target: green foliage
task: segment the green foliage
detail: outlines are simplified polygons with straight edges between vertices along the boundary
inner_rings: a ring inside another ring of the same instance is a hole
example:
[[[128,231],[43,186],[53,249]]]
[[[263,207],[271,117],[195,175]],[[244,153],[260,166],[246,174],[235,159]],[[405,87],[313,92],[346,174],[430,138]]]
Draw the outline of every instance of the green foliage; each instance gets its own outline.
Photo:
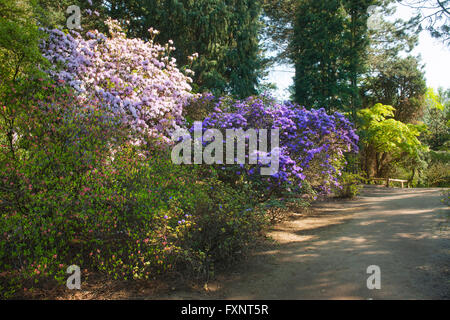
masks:
[[[379,103],[386,105],[392,105],[395,109],[395,119],[404,123],[410,123],[418,120],[423,112],[424,103],[424,99],[427,89],[423,71],[417,58],[410,56],[406,58],[401,58],[397,57],[384,61],[379,65],[373,66],[371,76],[366,78],[363,86],[364,98],[364,105],[369,106]]]
[[[441,96],[435,92],[433,88],[428,88],[426,93],[425,96],[425,102],[428,108],[433,109],[437,109],[443,111],[445,107],[444,106],[441,100],[442,100]]]
[[[149,36],[147,29],[150,26],[162,32],[157,41],[164,43],[173,40],[177,49],[173,54],[179,65],[188,65],[186,58],[195,52],[199,54],[199,58],[194,64],[192,68],[195,72],[194,81],[199,92],[210,91],[218,95],[229,93],[240,98],[255,94],[264,68],[264,63],[259,45],[261,1],[234,1],[202,0],[198,1],[180,0],[161,1],[157,0],[134,1],[112,0],[106,14],[121,21],[129,20],[128,35],[145,39]]]
[[[219,180],[218,173],[210,167],[206,167],[200,170],[208,177],[203,183],[204,193],[196,193],[195,200],[198,209],[193,215],[194,226],[184,236],[186,252],[195,253],[187,258],[188,266],[187,271],[193,271],[200,275],[209,276],[219,265],[222,269],[246,254],[259,234],[267,224],[267,218],[265,210],[255,210],[254,191],[245,185],[230,185]]]
[[[324,107],[327,111],[338,110],[343,108],[342,99],[344,104],[349,102],[348,94],[349,90],[348,85],[337,76],[343,72],[343,66],[341,62],[344,43],[342,36],[344,29],[345,11],[339,0],[331,1],[303,1],[297,6],[296,22],[294,31],[295,36],[291,44],[292,48],[292,59],[295,65],[296,71],[294,82],[295,86],[295,102],[313,108]]]
[[[413,123],[419,120],[422,115],[424,106],[424,97],[427,90],[424,76],[423,67],[420,63],[420,58],[412,56],[403,57],[402,53],[410,53],[418,43],[418,38],[415,27],[418,18],[414,17],[408,21],[400,19],[386,19],[397,11],[388,1],[373,14],[378,17],[375,26],[369,30],[370,45],[367,54],[367,63],[368,69],[360,84],[360,91],[364,108],[380,103],[387,105],[392,105],[395,109],[395,119],[407,123]]]
[[[325,1],[315,1],[305,0],[298,2],[296,9],[296,15],[292,39],[291,39],[289,51],[296,68],[295,82],[295,101],[305,106],[318,108],[323,107],[328,111],[352,111],[353,117],[361,104],[358,92],[358,83],[366,68],[365,62],[368,45],[367,10],[369,6],[377,3],[377,1],[345,1],[341,0]]]
[[[426,133],[421,139],[434,150],[448,150],[449,148],[448,142],[450,139],[450,90],[445,91],[441,90],[436,94],[432,89],[428,89],[426,97],[426,103],[423,117],[423,121],[427,126],[428,131]]]
[[[268,221],[273,225],[283,221],[287,218],[294,213],[305,213],[310,209],[311,205],[310,201],[318,195],[311,189],[309,193],[307,192],[304,193],[310,197],[302,197],[298,194],[293,194],[292,192],[284,194],[284,198],[273,198],[257,206],[257,210],[264,212],[265,217],[267,217]]]
[[[295,0],[264,0],[263,13],[265,26],[263,30],[263,34],[266,44],[270,50],[277,53],[271,60],[276,63],[291,63],[292,54],[289,45],[293,35],[293,27],[295,23],[295,18],[296,8],[299,1]]]
[[[54,28],[65,29],[66,27],[67,19],[69,16],[66,11],[69,6],[75,5],[79,7],[81,12],[81,25],[84,30],[92,30],[96,29],[105,32],[107,29],[104,23],[107,17],[105,15],[106,11],[103,0],[94,0],[90,1],[86,0],[60,0],[56,1],[52,0],[34,0],[37,2],[36,17],[40,26],[48,28]],[[99,15],[93,14],[95,10]],[[92,5],[88,3],[92,1]]]
[[[430,162],[435,162],[450,163],[450,151],[430,151],[429,155],[430,157]]]
[[[362,161],[363,169],[369,177],[375,176],[379,177],[385,175],[392,166],[396,165],[408,163],[411,168],[415,167],[423,152],[426,152],[428,148],[420,143],[418,138],[422,132],[427,128],[423,125],[406,124],[393,118],[395,113],[394,107],[384,105],[380,103],[370,108],[361,110],[358,114],[360,123],[360,139],[363,149]]]
[[[347,172],[343,172],[339,180],[340,188],[336,188],[334,193],[338,198],[342,198],[351,199],[359,195],[362,185],[365,180],[361,175],[353,173]]]
[[[388,106],[380,104],[376,104],[375,106],[369,109],[364,109],[359,112],[361,123],[361,129],[365,131],[361,135],[366,143],[374,145],[376,151],[390,153],[395,156],[399,156],[405,153],[411,156],[416,156],[422,146],[420,142],[417,138],[425,128],[423,125],[418,125],[406,124],[393,119],[395,110],[392,106]]]
[[[418,185],[426,187],[450,187],[450,151],[430,151],[427,155],[426,159],[427,165],[425,169],[421,173],[419,177]]]
[[[422,177],[421,185],[428,187],[450,187],[450,162],[442,163],[444,162],[433,162],[423,173]]]
[[[373,106],[371,116],[369,109],[364,109],[358,114],[363,117],[361,130],[364,146],[361,155],[361,165],[367,176],[392,177],[406,179],[412,184],[417,183],[420,173],[427,167],[426,158],[427,146],[418,144],[418,137],[422,143],[427,141],[423,138],[428,135],[427,126],[421,124],[422,116],[427,109],[426,104],[433,104],[433,95],[427,91],[423,69],[419,58],[412,56],[402,57],[401,52],[409,53],[417,45],[418,37],[414,28],[417,23],[417,16],[406,22],[400,19],[387,21],[386,16],[390,16],[395,12],[395,8],[385,4],[378,12],[378,18],[377,25],[369,31],[370,45],[367,58],[368,72],[362,79],[360,89],[364,107]],[[393,106],[387,111],[386,105]]]
[[[44,64],[45,62],[40,53],[38,45],[42,35],[38,30],[36,23],[35,14],[36,6],[35,1],[25,0],[20,1],[10,0],[4,0],[0,5],[0,61],[3,61],[0,65],[0,89],[7,82],[15,81],[20,78],[38,72],[38,66]]]
[[[415,28],[418,18],[415,17],[407,21],[396,18],[394,21],[393,15],[396,11],[396,6],[391,5],[397,1],[384,1],[385,3],[377,8],[377,10],[373,13],[376,17],[376,25],[369,30],[370,47],[368,49],[368,64],[370,69],[375,70],[376,66],[390,63],[394,59],[398,57],[400,52],[411,52],[418,43],[418,35]]]
[[[117,280],[148,279],[161,274],[179,271],[195,276],[208,277],[217,265],[226,265],[244,254],[266,223],[264,212],[248,210],[253,207],[252,192],[245,185],[238,189],[222,182],[210,168],[179,166],[172,164],[168,147],[157,147],[157,141],[147,140],[147,145],[136,145],[130,138],[130,133],[135,139],[139,134],[121,125],[119,120],[107,114],[92,101],[85,105],[80,103],[70,90],[58,87],[43,79],[29,79],[25,84],[12,86],[2,98],[0,105],[7,105],[1,110],[2,119],[0,129],[0,269],[0,285],[3,298],[10,296],[20,287],[29,288],[45,280],[51,279],[62,284],[66,278],[66,268],[74,264],[91,271],[101,272]],[[14,126],[9,125],[14,114]],[[27,98],[23,102],[17,96]]]

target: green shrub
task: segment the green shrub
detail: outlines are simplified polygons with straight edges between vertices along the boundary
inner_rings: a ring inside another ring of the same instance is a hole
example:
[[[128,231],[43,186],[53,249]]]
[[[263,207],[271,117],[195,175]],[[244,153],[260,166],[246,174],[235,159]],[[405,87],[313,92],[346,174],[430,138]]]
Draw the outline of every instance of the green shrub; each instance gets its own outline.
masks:
[[[334,193],[338,198],[350,198],[350,199],[355,197],[359,194],[361,187],[362,182],[365,180],[363,177],[358,174],[351,173],[347,172],[343,172],[340,178],[340,183],[341,187],[335,188]]]
[[[450,163],[438,162],[434,162],[423,172],[422,177],[422,184],[427,187],[450,187]]]
[[[209,174],[213,176],[202,182],[202,186],[206,189],[196,195],[196,207],[193,216],[193,223],[184,239],[186,252],[192,253],[188,260],[190,264],[188,270],[195,272],[197,275],[208,276],[215,266],[219,265],[223,267],[228,265],[245,255],[249,248],[267,224],[265,212],[254,209],[254,203],[249,195],[252,191],[245,188],[236,188],[217,179],[216,173],[212,169],[208,169]]]
[[[448,206],[450,206],[450,189],[443,191],[442,196],[443,194],[444,198],[443,197],[442,202]]]
[[[430,151],[429,153],[430,157],[430,161],[434,163],[436,162],[449,163],[450,163],[450,151]]]
[[[177,166],[172,163],[168,147],[159,146],[158,141],[147,141],[147,145],[130,142],[130,129],[122,127],[117,120],[99,109],[93,103],[82,107],[70,92],[42,83],[41,92],[36,93],[28,105],[14,105],[14,97],[8,102],[8,109],[21,108],[22,117],[14,117],[12,111],[3,114],[3,119],[14,118],[14,138],[11,145],[7,143],[11,127],[7,121],[1,122],[0,185],[0,284],[2,297],[10,297],[20,287],[29,288],[44,280],[53,279],[61,285],[65,282],[67,266],[78,265],[84,270],[102,272],[114,279],[145,279],[175,271],[201,277],[208,276],[216,265],[225,265],[240,257],[265,225],[265,213],[252,211],[252,191],[245,184],[238,188],[221,182],[212,168],[197,166]]]

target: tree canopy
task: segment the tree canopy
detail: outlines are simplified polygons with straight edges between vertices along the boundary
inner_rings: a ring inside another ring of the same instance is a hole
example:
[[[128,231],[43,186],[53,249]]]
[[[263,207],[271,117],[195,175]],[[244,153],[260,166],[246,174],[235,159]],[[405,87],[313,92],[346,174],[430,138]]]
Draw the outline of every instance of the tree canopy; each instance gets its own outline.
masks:
[[[194,79],[198,92],[208,90],[218,94],[226,92],[241,98],[257,93],[258,87],[264,68],[264,59],[259,43],[259,36],[262,25],[260,18],[262,7],[261,1],[239,1],[203,0],[194,1],[188,0],[175,0],[163,1],[155,0],[135,1],[111,0],[106,7],[107,14],[120,21],[129,21],[127,28],[128,35],[146,39],[148,35],[147,29],[151,26],[161,32],[157,41],[165,43],[172,39],[177,49],[173,54],[180,66],[188,64],[186,57],[198,52],[199,58],[193,66],[195,72]]]

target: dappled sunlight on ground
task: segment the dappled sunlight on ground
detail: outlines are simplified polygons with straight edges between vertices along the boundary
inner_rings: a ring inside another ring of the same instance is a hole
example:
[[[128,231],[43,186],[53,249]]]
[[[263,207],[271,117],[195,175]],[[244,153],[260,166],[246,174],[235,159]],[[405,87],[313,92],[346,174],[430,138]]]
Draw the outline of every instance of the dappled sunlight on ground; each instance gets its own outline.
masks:
[[[388,189],[384,187],[367,186],[361,196],[354,200],[333,200],[318,202],[313,206],[313,211],[307,214],[293,213],[288,220],[273,227],[268,235],[274,240],[263,245],[247,260],[237,265],[227,273],[218,275],[216,279],[205,284],[203,288],[167,288],[153,292],[144,287],[134,290],[119,287],[113,295],[104,294],[105,299],[318,299],[450,299],[450,254],[449,209],[441,203],[441,189]],[[367,285],[367,267],[377,265],[381,270],[381,290],[368,290]],[[88,291],[79,293],[75,299],[91,297]]]
[[[440,203],[441,191],[437,189],[389,189],[382,187],[368,186],[357,200],[320,202],[315,205],[315,213],[311,215],[293,215],[292,219],[276,226],[269,234],[276,242],[273,247],[262,249],[253,256],[239,272],[219,279],[217,289],[209,298],[242,299],[444,299],[450,298],[450,239],[448,228],[443,227],[448,219],[449,209]],[[366,283],[369,276],[366,272],[369,265],[376,265],[381,268],[382,290],[368,290]],[[175,294],[168,297],[178,299],[179,295]]]

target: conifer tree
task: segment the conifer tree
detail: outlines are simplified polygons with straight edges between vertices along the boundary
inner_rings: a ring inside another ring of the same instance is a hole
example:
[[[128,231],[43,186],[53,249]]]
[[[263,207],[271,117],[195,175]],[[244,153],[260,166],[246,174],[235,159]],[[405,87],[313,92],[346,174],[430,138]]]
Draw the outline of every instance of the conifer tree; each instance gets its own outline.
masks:
[[[324,108],[328,111],[340,109],[349,102],[348,94],[349,90],[348,79],[344,68],[344,63],[342,55],[344,51],[345,12],[339,0],[322,1],[304,0],[297,7],[294,35],[291,44],[291,58],[295,65],[296,74],[294,79],[295,93],[295,101],[309,108]]]
[[[286,55],[296,68],[296,75],[294,81],[294,100],[308,107],[323,107],[329,111],[337,110],[350,112],[356,118],[356,111],[362,106],[358,88],[362,75],[367,71],[367,51],[369,47],[369,32],[367,24],[369,16],[368,8],[373,5],[386,4],[391,0],[382,1],[374,0],[340,0],[320,1],[304,0],[296,2],[295,14],[290,13],[288,8],[292,8],[295,2],[288,0],[282,1],[266,0],[265,11],[268,17],[275,21],[268,24],[276,31],[273,41],[289,41],[289,45],[286,51],[280,55],[281,59]],[[284,10],[275,10],[275,3],[281,3]],[[288,21],[294,19],[291,23],[286,24],[284,32],[281,23]]]
[[[240,98],[257,93],[258,84],[264,65],[259,45],[260,22],[262,6],[261,1],[239,0],[228,1],[218,0],[169,0],[165,1],[153,0],[138,1],[110,0],[107,7],[109,15],[123,22],[129,20],[128,35],[145,39],[149,36],[147,29],[153,27],[161,32],[158,42],[165,43],[172,39],[176,48],[173,54],[180,66],[186,65],[190,62],[185,59],[195,52],[199,54],[199,58],[192,67],[195,72],[194,83],[198,85],[197,91],[211,90],[216,94],[230,93]]]

